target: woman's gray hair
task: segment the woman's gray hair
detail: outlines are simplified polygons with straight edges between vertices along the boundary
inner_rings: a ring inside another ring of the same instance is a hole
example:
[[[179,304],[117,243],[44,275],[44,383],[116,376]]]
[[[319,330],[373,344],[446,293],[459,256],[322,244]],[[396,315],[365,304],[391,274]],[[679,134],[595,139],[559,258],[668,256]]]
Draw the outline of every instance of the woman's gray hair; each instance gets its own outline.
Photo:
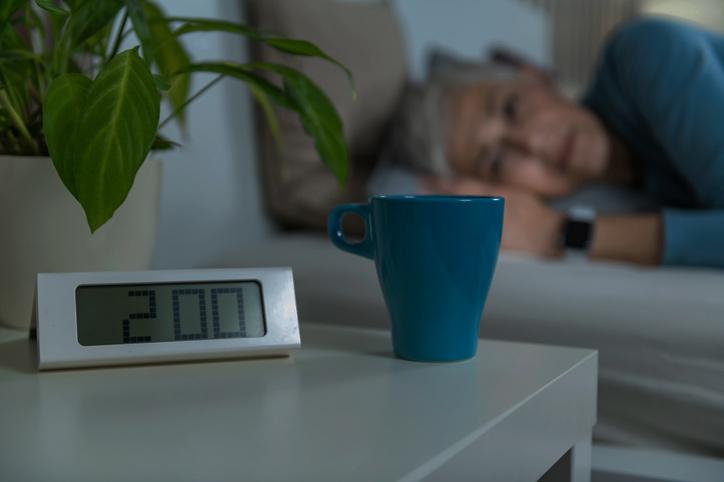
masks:
[[[423,83],[410,83],[405,89],[394,122],[388,152],[391,157],[392,162],[406,165],[414,169],[437,175],[449,175],[452,171],[446,158],[445,133],[445,126],[449,103],[449,94],[457,88],[480,82],[510,80],[518,76],[518,71],[511,67],[495,63],[481,63],[462,61],[440,52],[435,52],[430,57],[428,64],[428,79]]]

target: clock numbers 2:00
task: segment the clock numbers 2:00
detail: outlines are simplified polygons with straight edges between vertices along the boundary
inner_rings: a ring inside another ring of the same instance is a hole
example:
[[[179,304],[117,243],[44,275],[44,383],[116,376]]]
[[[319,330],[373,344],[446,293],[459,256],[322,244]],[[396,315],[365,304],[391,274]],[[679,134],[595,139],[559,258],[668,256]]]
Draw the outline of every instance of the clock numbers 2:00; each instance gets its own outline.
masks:
[[[206,290],[190,288],[191,289],[178,289],[172,290],[172,308],[174,331],[174,340],[191,340],[208,339],[208,332],[206,302]],[[211,295],[213,335],[213,339],[226,338],[240,338],[246,335],[244,311],[244,301],[242,288],[210,288]],[[124,343],[135,343],[152,342],[151,336],[130,336],[131,320],[138,319],[144,319],[148,320],[157,319],[156,298],[156,290],[129,290],[128,297],[148,297],[148,312],[140,313],[130,313],[128,319],[124,319],[122,325]],[[201,331],[194,333],[182,333],[180,299],[185,296],[197,296],[199,309],[198,318]],[[237,304],[238,330],[229,332],[221,331],[220,321],[219,294],[235,294]]]

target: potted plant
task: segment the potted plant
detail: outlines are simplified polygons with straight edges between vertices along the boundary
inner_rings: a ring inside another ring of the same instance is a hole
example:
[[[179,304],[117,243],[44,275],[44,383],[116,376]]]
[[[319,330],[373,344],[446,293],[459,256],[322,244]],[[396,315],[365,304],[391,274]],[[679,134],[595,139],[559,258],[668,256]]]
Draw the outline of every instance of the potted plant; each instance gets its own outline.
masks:
[[[275,131],[276,121],[269,106],[272,102],[296,112],[324,162],[342,183],[347,176],[347,154],[340,117],[326,95],[306,75],[286,65],[261,62],[238,63],[223,61],[193,63],[179,39],[192,32],[224,32],[240,35],[292,55],[313,56],[339,65],[352,78],[347,69],[309,42],[261,33],[243,25],[226,21],[168,16],[155,3],[145,0],[4,0],[0,5],[0,324],[28,326],[35,274],[40,271],[147,269],[155,237],[160,165],[144,162],[151,151],[171,148],[175,144],[159,135],[159,128],[172,120],[184,125],[184,108],[224,75],[246,82]],[[192,95],[189,76],[196,72],[213,72],[219,76]],[[140,45],[127,50],[119,48],[129,34],[134,34]],[[160,104],[168,101],[172,114],[160,120]]]

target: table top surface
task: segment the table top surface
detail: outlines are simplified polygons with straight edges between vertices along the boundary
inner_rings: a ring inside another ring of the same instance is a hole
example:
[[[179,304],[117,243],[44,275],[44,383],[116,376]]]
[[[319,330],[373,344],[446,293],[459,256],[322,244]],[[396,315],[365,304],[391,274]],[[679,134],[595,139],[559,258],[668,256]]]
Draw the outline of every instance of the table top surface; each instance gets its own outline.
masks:
[[[480,340],[477,357],[466,362],[442,364],[415,363],[393,358],[388,331],[301,324],[303,348],[288,358],[229,361],[37,372],[34,344],[15,332],[0,330],[0,471],[15,480],[241,480],[328,479],[333,473],[350,480],[364,471],[365,480],[401,479],[477,432],[485,431],[511,415],[532,396],[596,357],[592,350]]]

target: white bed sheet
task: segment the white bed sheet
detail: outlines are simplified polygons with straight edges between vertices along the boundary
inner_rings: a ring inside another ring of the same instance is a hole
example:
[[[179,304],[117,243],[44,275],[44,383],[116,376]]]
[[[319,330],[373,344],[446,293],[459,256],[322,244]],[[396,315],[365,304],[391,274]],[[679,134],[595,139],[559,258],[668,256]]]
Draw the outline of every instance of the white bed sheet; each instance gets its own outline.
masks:
[[[724,271],[646,268],[596,263],[563,263],[504,257],[499,266],[481,331],[483,336],[597,348],[599,352],[599,422],[596,428],[596,438],[606,441],[691,451],[724,457]]]
[[[595,348],[599,350],[600,363],[598,424],[595,433],[597,439],[610,442],[680,450],[724,457],[724,272],[712,270],[645,268],[580,261],[551,262],[504,255],[500,259],[479,332],[484,337]],[[300,319],[317,322],[382,327],[389,323],[372,261],[338,251],[321,236],[289,236],[257,246],[247,246],[217,262],[219,266],[288,265],[293,266]]]

